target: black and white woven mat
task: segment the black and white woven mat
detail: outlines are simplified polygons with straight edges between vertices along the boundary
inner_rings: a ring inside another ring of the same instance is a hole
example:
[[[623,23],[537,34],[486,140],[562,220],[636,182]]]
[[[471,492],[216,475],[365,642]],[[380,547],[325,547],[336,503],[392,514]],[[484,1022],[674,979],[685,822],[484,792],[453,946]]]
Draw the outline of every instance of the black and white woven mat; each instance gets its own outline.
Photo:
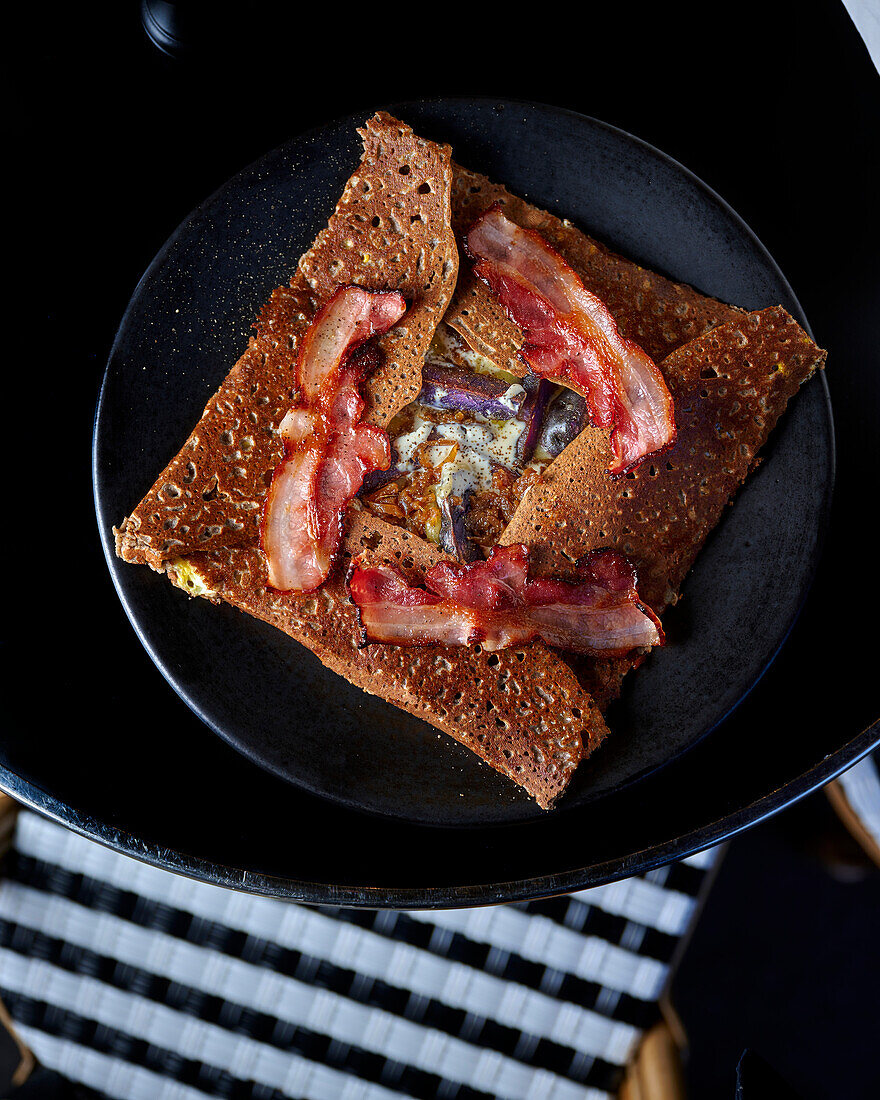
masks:
[[[539,1097],[543,1100],[605,1100],[617,1090],[625,1063],[644,1029],[653,1024],[673,953],[689,925],[718,849],[619,883],[548,900],[486,908],[433,912],[365,911],[291,904],[191,881],[119,855],[28,812],[22,812],[0,887],[0,993],[21,1035],[43,1065],[117,1100],[203,1100],[205,1096],[281,1100],[288,1097],[371,1100],[406,1096],[444,1100]]]

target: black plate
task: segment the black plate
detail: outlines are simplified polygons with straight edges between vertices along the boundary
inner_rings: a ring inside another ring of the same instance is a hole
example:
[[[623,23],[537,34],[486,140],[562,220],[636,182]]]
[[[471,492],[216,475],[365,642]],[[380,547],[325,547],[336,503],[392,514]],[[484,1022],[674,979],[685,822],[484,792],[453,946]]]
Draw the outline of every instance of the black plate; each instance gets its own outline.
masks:
[[[291,141],[236,176],[182,223],[143,277],[124,317],[107,368],[95,426],[94,471],[97,514],[110,569],[125,610],[156,665],[197,715],[247,756],[291,782],[268,785],[291,813],[349,837],[345,853],[330,844],[265,873],[258,853],[234,865],[115,838],[117,845],[203,877],[302,898],[392,905],[455,904],[550,892],[626,874],[726,836],[786,801],[779,787],[749,804],[705,806],[682,832],[672,809],[650,845],[618,828],[616,853],[592,856],[569,841],[591,822],[628,815],[658,774],[720,725],[759,679],[790,630],[810,584],[828,511],[833,471],[833,437],[827,391],[822,377],[804,387],[768,445],[764,462],[708,544],[685,588],[687,598],[668,623],[673,644],[651,658],[608,717],[615,735],[579,772],[563,802],[549,817],[459,746],[430,727],[347,685],[286,636],[229,608],[191,601],[147,568],[125,566],[113,557],[110,527],[130,510],[186,436],[209,397],[246,344],[249,324],[273,287],[283,282],[324,222],[359,156],[358,114]],[[753,234],[719,197],[678,164],[645,143],[597,121],[559,109],[509,102],[456,99],[394,105],[390,108],[427,136],[452,142],[457,160],[487,173],[647,266],[749,309],[779,303],[807,323],[781,272]],[[403,837],[443,851],[443,864],[403,864],[388,854]],[[801,777],[799,794],[854,759],[849,755]],[[363,835],[363,850],[351,834],[352,822]]]
[[[230,181],[182,224],[148,271],[127,310],[108,366],[95,432],[96,497],[105,544],[110,552],[110,526],[130,510],[180,444],[247,341],[249,324],[274,286],[284,281],[323,223],[359,157],[358,118],[349,118],[279,148]],[[522,820],[542,814],[530,799],[433,728],[331,675],[308,651],[258,620],[187,598],[151,572],[126,566],[110,555],[111,571],[129,616],[157,666],[200,718],[248,756],[312,792],[359,808],[421,822],[454,825]],[[703,553],[686,587],[687,599],[667,618],[671,645],[651,657],[608,718],[614,735],[577,776],[565,800],[569,807],[600,796],[667,762],[699,740],[735,706],[765,669],[790,628],[809,586],[827,513],[833,466],[832,428],[827,394],[820,380],[805,387],[767,449],[767,458]],[[781,303],[807,324],[787,283],[754,236],[723,202],[679,165],[628,135],[578,115],[536,107],[444,104],[395,107],[420,132],[452,142],[455,157],[577,224],[628,257],[722,299],[751,308]],[[767,563],[787,561],[782,578]]]

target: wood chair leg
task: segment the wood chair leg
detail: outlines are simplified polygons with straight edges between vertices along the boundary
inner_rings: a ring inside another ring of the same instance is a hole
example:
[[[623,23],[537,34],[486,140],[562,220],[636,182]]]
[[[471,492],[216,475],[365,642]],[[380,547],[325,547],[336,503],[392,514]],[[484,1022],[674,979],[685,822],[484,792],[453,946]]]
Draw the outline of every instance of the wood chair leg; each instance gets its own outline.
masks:
[[[661,1020],[645,1033],[627,1070],[625,1078],[618,1094],[619,1100],[685,1100],[685,1090],[680,1051],[673,1034],[673,1030],[665,1020]]]
[[[19,806],[10,796],[0,792],[0,859],[10,846]]]
[[[20,1086],[30,1076],[35,1064],[34,1056],[15,1031],[12,1021],[2,1001],[0,1001],[0,1095],[6,1095],[8,1090]],[[7,795],[0,793],[0,860],[10,846],[19,805]],[[0,865],[0,878],[2,878],[2,865]]]

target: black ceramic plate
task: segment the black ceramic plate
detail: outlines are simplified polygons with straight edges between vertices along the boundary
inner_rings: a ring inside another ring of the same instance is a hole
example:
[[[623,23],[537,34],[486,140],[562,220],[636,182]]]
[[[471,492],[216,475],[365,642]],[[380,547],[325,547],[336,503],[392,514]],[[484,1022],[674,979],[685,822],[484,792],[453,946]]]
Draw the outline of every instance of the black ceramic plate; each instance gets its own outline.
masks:
[[[189,599],[147,568],[126,566],[113,557],[111,527],[130,511],[186,437],[208,399],[247,344],[250,323],[273,288],[285,281],[331,211],[360,154],[359,114],[295,139],[248,167],[198,208],[174,233],[142,279],[123,318],[107,368],[95,426],[94,457],[96,507],[110,570],[128,616],[156,665],[196,714],[247,757],[323,801],[419,825],[495,827],[542,817],[531,801],[444,735],[328,673],[312,655],[278,631],[232,609]],[[665,621],[671,644],[650,657],[608,716],[614,736],[580,769],[556,814],[573,813],[670,763],[720,725],[760,678],[788,634],[810,585],[828,512],[833,468],[833,432],[823,377],[804,386],[773,435],[762,462],[705,548],[685,587],[686,599]],[[453,99],[390,106],[424,136],[451,142],[457,161],[491,176],[642,264],[721,299],[752,309],[780,303],[808,325],[792,292],[773,260],[740,218],[714,193],[674,160],[631,136],[587,117],[552,108],[517,103]]]

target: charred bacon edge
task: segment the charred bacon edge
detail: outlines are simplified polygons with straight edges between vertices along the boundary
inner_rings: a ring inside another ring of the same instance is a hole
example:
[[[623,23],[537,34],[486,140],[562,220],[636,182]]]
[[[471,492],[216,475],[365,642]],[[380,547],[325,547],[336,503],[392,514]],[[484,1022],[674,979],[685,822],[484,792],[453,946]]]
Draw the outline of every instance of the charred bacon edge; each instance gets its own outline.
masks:
[[[594,423],[611,428],[611,445],[615,460],[608,472],[616,477],[638,466],[649,457],[658,456],[666,451],[675,443],[677,432],[674,416],[674,404],[662,374],[653,359],[635,342],[620,333],[615,318],[598,296],[586,291],[602,305],[623,345],[634,348],[645,357],[655,381],[667,394],[667,430],[669,435],[664,443],[627,463],[623,462],[622,450],[617,443],[616,436],[619,420],[627,415],[620,397],[622,382],[619,378],[611,379],[610,392],[616,411],[613,424],[607,423],[605,417],[596,418],[595,395],[582,392],[586,387],[577,383],[568,369],[563,377],[548,375],[544,376],[574,389],[585,397]],[[485,284],[512,322],[522,327],[510,308],[494,290],[486,277],[485,270],[492,262],[476,255],[470,245],[469,238],[474,227],[488,215],[497,212],[507,219],[503,203],[497,199],[476,219],[462,236],[462,247],[465,254],[474,264],[474,274]],[[576,278],[583,287],[583,282],[571,266],[537,230],[524,227],[509,219],[516,229],[534,240]],[[518,351],[518,357],[529,370],[534,369],[526,355],[529,345],[527,332],[525,342]],[[557,316],[560,311],[539,292],[528,287],[531,293],[546,303]],[[567,328],[571,326],[560,319],[560,323]],[[524,278],[523,285],[529,286]]]
[[[295,367],[296,386],[288,413],[299,406],[319,422],[311,433],[296,441],[284,439],[282,457],[274,468],[262,510],[259,527],[259,544],[268,562],[269,554],[266,548],[266,525],[276,483],[290,460],[298,454],[305,456],[314,451],[313,467],[309,475],[309,496],[306,514],[311,538],[317,543],[321,519],[318,514],[315,485],[316,479],[339,433],[339,427],[331,422],[334,404],[344,387],[341,383],[346,370],[353,368],[358,376],[355,385],[358,390],[365,377],[379,366],[382,359],[375,341],[398,323],[408,308],[407,300],[397,291],[373,291],[350,283],[338,287],[312,319],[300,346]],[[302,367],[312,347],[319,325],[324,321],[339,296],[352,289],[371,295],[378,295],[398,299],[399,315],[383,327],[370,323],[370,331],[362,337],[351,341],[323,380],[316,394],[302,405],[305,389],[302,376]],[[326,579],[338,554],[343,527],[344,503],[335,516],[328,517],[328,528],[335,527],[328,565],[322,580],[308,588],[279,588],[267,582],[267,590],[281,592],[305,592],[317,589]],[[374,425],[362,425],[363,399],[358,391],[356,413],[348,427],[352,430],[361,428],[384,438],[387,463],[391,463],[391,447],[388,433]],[[370,472],[359,455],[365,473]],[[348,498],[354,499],[357,491]]]
[[[527,590],[530,584],[540,585],[541,578],[529,578],[528,573],[528,548],[523,544],[514,544],[509,547],[494,547],[488,561],[465,563],[446,561],[439,562],[426,573],[424,587],[410,584],[400,570],[387,563],[372,565],[366,564],[364,554],[354,561],[346,579],[347,592],[356,608],[363,644],[394,644],[410,647],[448,644],[429,637],[409,641],[371,636],[369,624],[364,621],[363,608],[369,606],[369,601],[359,604],[352,584],[356,574],[379,573],[384,583],[390,581],[400,586],[403,592],[420,596],[419,602],[409,605],[436,607],[446,605],[454,612],[473,612],[475,616],[515,616],[518,609],[527,612],[531,607],[552,606],[552,604],[528,603]],[[480,609],[435,592],[431,583],[433,574],[444,569],[456,577],[471,573],[476,568],[485,567],[506,554],[523,558],[526,570],[523,592],[515,595],[522,601],[519,606],[503,609]],[[627,597],[623,602],[633,604],[656,628],[658,639],[654,645],[665,645],[665,635],[659,620],[652,610],[637,598],[637,573],[631,562],[617,550],[605,548],[591,551],[577,562],[576,568],[583,580],[612,594],[616,591],[632,591],[636,598]],[[609,588],[595,570],[596,564],[610,555],[625,568],[631,585]],[[525,645],[543,637],[540,625],[528,624],[529,633],[521,635],[501,649],[514,645]],[[606,657],[622,657],[643,647],[635,646],[607,650],[571,651],[576,652],[599,652]],[[486,630],[474,623],[464,644],[477,644],[487,638]],[[553,583],[576,589],[578,584],[552,577]],[[580,606],[574,602],[567,606]]]

